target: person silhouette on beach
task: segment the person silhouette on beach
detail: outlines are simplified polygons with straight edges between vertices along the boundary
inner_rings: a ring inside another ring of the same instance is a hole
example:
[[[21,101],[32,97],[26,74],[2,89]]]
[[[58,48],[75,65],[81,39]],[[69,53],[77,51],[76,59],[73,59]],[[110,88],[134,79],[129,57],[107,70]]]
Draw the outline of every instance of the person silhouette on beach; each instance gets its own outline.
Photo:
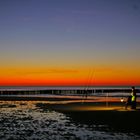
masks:
[[[136,91],[134,86],[130,88],[132,89],[132,91],[130,96],[128,96],[125,106],[125,109],[127,109],[127,108],[130,104],[131,108],[132,109],[136,109]]]
[[[134,86],[132,87],[131,100],[131,109],[136,109],[136,91]]]

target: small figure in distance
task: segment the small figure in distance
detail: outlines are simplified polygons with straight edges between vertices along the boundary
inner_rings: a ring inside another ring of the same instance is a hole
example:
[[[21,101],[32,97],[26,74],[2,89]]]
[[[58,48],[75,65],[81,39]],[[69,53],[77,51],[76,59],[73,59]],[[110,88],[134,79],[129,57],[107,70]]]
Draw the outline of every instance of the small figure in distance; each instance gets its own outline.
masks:
[[[136,100],[136,96],[137,98],[136,94],[136,90],[134,86],[132,87],[131,100],[131,109],[136,109],[136,103],[137,105]]]

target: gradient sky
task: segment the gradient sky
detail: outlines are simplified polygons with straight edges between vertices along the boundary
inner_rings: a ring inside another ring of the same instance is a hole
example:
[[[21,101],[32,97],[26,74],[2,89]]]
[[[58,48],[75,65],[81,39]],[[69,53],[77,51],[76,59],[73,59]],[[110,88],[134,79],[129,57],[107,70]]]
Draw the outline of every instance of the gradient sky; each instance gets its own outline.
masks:
[[[7,85],[84,85],[88,84],[95,85],[140,85],[140,0],[0,0],[0,86]]]

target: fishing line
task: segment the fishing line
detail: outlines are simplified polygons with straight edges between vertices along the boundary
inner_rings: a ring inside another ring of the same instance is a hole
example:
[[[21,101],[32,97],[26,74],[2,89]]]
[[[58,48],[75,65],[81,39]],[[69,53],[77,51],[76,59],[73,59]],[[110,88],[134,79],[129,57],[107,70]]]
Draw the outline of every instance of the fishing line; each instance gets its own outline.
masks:
[[[95,80],[95,69],[93,69],[90,71],[89,72],[86,85],[85,90],[85,96],[87,97],[89,87],[90,87],[94,77]]]

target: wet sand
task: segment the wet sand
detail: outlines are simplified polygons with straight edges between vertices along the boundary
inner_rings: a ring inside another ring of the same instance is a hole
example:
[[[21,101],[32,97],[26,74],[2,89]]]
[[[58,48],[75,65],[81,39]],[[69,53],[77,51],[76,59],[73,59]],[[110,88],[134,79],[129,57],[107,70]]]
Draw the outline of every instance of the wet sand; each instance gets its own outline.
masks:
[[[55,111],[66,114],[69,117],[76,123],[92,125],[93,124],[107,125],[112,129],[119,132],[134,133],[140,135],[140,127],[139,123],[140,115],[140,108],[139,103],[136,110],[132,110],[129,106],[126,110],[124,104],[125,103],[115,102],[107,102],[109,103],[103,102],[78,102],[80,103],[74,102],[76,103],[58,104],[60,103],[54,104],[37,104],[37,106],[45,110],[47,109]]]
[[[139,123],[136,124],[135,120],[139,118],[139,111],[121,111],[117,112],[116,110],[111,110],[107,107],[114,104],[114,108],[117,104],[115,102],[107,104],[109,106],[104,106],[104,103],[104,102],[74,102],[69,103],[69,101],[65,102],[56,101],[57,103],[45,101],[0,101],[0,139],[3,140],[19,139],[22,140],[34,140],[32,139],[41,140],[45,140],[58,139],[65,140],[69,139],[73,140],[77,139],[82,140],[114,140],[140,140],[139,127]],[[127,121],[123,122],[126,118],[133,120],[133,124],[127,126]],[[107,109],[101,109],[103,106]],[[80,110],[79,111],[79,107],[84,109]],[[91,107],[93,107],[92,109],[86,110]],[[136,114],[136,119],[134,117]],[[69,111],[68,109],[69,106]]]
[[[132,110],[129,106],[126,111],[125,106],[125,102],[120,102],[120,98],[116,98],[96,97],[90,97],[86,98],[80,97],[75,97],[75,98],[67,96],[49,96],[45,98],[43,97],[5,97],[1,97],[0,99],[6,101],[19,101],[22,105],[22,101],[31,102],[31,101],[35,101],[36,103],[36,107],[44,111],[44,112],[51,111],[55,111],[59,113],[63,113],[64,114],[71,119],[71,121],[77,124],[77,123],[85,125],[85,124],[89,126],[94,124],[99,125],[107,125],[110,130],[113,131],[128,133],[133,133],[139,135],[140,135],[140,127],[139,123],[140,115],[140,102],[138,101],[136,110]]]

